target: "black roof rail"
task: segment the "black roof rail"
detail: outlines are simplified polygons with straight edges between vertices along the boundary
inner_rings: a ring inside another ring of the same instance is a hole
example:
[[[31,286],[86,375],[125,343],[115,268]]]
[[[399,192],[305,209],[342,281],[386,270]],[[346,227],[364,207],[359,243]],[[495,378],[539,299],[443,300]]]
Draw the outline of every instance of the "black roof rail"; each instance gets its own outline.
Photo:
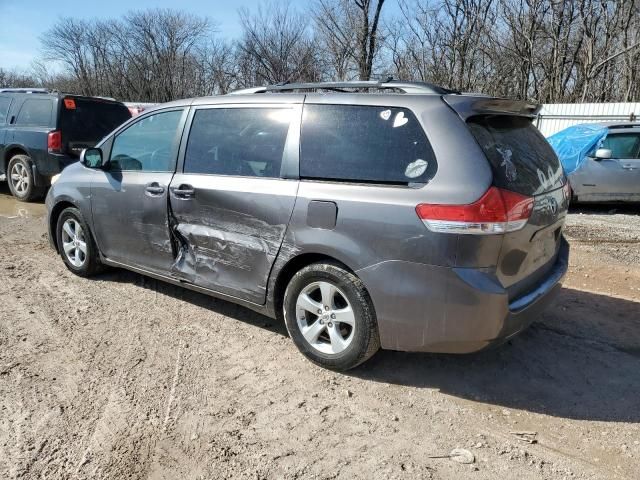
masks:
[[[22,87],[20,88],[0,88],[0,93],[31,93],[48,94],[52,92],[46,88],[32,87],[34,88],[28,87]]]
[[[264,86],[238,90],[230,93],[230,95],[247,94],[301,90],[327,90],[341,92],[347,92],[352,89],[359,90],[375,89],[382,90],[397,90],[407,94],[456,94],[461,92],[459,92],[424,82],[412,82],[398,81],[390,79],[383,80],[355,81],[320,82],[310,83],[282,83],[268,86]]]

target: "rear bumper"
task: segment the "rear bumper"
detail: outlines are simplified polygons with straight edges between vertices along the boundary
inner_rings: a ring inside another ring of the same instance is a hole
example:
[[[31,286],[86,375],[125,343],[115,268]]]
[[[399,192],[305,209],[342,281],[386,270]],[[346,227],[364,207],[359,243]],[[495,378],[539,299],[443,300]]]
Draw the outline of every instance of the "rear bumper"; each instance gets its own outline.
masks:
[[[555,263],[545,278],[527,293],[511,301],[506,290],[489,269],[448,268],[401,261],[389,261],[359,270],[358,274],[368,288],[376,310],[382,348],[395,350],[452,353],[471,353],[505,341],[523,330],[538,317],[558,290],[568,268],[569,244],[563,239]]]

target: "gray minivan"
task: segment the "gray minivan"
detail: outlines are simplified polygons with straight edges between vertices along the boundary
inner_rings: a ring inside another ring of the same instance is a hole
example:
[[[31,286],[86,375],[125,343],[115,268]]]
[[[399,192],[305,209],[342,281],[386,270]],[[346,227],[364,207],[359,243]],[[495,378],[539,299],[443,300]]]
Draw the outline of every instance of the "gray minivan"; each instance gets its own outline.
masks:
[[[458,93],[423,83],[370,81],[279,85],[246,90],[227,95],[179,101],[158,106],[127,122],[62,172],[46,198],[50,239],[71,272],[88,277],[104,265],[120,267],[244,305],[266,315],[283,319],[294,344],[314,363],[342,371],[362,363],[381,348],[398,350],[459,353],[474,352],[512,337],[535,319],[567,271],[568,245],[561,234],[568,206],[568,184],[556,155],[530,121],[539,107],[527,103]]]

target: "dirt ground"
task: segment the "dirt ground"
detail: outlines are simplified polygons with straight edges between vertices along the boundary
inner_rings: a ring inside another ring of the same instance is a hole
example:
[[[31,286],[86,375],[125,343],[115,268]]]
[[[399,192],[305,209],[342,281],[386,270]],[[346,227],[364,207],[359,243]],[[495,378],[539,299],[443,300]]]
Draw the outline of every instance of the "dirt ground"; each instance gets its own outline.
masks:
[[[47,244],[42,204],[21,205],[6,197],[6,185],[0,185],[0,478],[95,479],[333,478],[536,479],[640,479],[640,208],[575,208],[565,229],[573,250],[569,278],[553,306],[526,332],[498,349],[468,356],[454,356],[381,352],[365,365],[344,375],[314,367],[297,352],[281,324],[237,306],[124,271],[113,270],[89,281],[70,274]],[[474,453],[475,463],[462,464],[441,456],[461,447]],[[511,432],[535,432],[535,444],[526,443]]]

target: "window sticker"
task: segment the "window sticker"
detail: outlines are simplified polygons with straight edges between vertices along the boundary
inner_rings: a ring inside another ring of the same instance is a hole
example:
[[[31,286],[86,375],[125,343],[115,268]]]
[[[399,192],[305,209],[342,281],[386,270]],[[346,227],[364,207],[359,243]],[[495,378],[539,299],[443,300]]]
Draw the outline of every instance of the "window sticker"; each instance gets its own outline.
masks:
[[[547,189],[552,189],[554,184],[557,179],[551,166],[548,166],[547,170],[547,174],[545,175],[544,171],[538,168],[537,170],[537,174],[540,185]]]
[[[402,126],[408,123],[409,119],[405,117],[404,112],[400,112],[395,116],[393,126],[395,128]]]
[[[76,109],[76,107],[75,100],[70,98],[65,98],[64,100],[64,104],[66,109],[72,110]]]
[[[388,121],[391,116],[391,111],[392,110],[388,109],[381,112],[380,115],[381,118],[386,121],[387,119]]]
[[[517,179],[517,170],[512,160],[512,152],[510,148],[500,147],[496,146],[496,150],[499,152],[502,157],[502,161],[500,166],[505,168],[505,176],[508,181],[512,182]]]
[[[428,164],[426,160],[421,159],[417,159],[417,160],[407,165],[405,172],[405,176],[408,178],[415,178],[419,177],[424,174],[427,168]]]

